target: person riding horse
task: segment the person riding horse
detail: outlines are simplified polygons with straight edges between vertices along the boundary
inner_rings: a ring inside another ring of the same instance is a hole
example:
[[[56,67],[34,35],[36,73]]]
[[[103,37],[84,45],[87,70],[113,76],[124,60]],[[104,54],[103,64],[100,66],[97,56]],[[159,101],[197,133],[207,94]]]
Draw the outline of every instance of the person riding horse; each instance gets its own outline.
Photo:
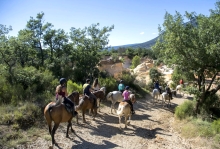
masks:
[[[93,89],[92,88],[90,84],[90,79],[87,79],[85,84],[83,86],[83,94],[89,96],[89,98],[94,99],[94,108],[98,108],[97,103],[97,98],[92,92],[91,94],[91,90],[95,90]]]
[[[154,84],[154,87],[156,90],[157,88],[160,93],[161,94],[162,94],[160,86],[158,81],[157,80]]]
[[[118,86],[118,90],[123,93],[125,89],[125,84],[124,86],[123,80],[120,80],[120,84]]]
[[[129,90],[129,86],[127,86],[126,85],[125,90],[122,95],[124,98],[123,102],[126,102],[130,104],[131,108],[131,113],[134,114],[135,114],[135,111],[133,109],[133,105],[130,99],[129,100],[130,92],[127,90]]]
[[[169,94],[170,99],[174,99],[172,97],[172,93],[170,88],[168,84],[165,89],[167,94]]]
[[[59,82],[60,82],[60,86],[59,84],[56,88],[56,100],[63,98],[64,99],[63,102],[65,105],[69,105],[70,106],[72,110],[71,109],[73,116],[76,116],[78,113],[75,111],[74,104],[71,100],[66,97],[67,95],[68,97],[67,89],[66,85],[67,81],[65,78],[61,78]]]
[[[100,85],[98,81],[98,78],[96,78],[93,83],[93,89],[96,91],[100,90]]]

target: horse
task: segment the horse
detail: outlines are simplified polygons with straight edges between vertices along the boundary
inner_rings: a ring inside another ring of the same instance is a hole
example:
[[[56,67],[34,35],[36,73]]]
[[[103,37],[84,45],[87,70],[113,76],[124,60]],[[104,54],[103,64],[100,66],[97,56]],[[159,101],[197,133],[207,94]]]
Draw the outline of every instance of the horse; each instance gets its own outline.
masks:
[[[85,112],[87,109],[91,110],[91,111],[93,115],[93,120],[95,120],[95,116],[97,115],[97,108],[94,108],[94,99],[88,98],[90,97],[86,95],[81,97],[80,98],[79,103],[80,104],[75,107],[76,108],[76,112],[77,111],[81,110],[82,112],[83,121],[84,123],[86,122],[85,117]],[[100,94],[100,98],[101,96],[104,97],[104,95],[103,91],[99,91],[101,90],[98,91],[93,93],[95,96],[99,94]],[[78,116],[76,120],[77,122],[78,125]]]
[[[124,116],[125,118],[125,128],[127,128],[127,124],[128,124],[127,120],[129,117],[129,123],[131,119],[131,107],[129,103],[125,102],[120,102],[118,107],[117,114],[119,117],[119,124],[121,129],[121,117]],[[129,100],[131,100],[132,104],[136,102],[136,99],[134,94],[130,94],[130,96]]]
[[[106,89],[105,87],[101,87],[103,88],[99,88],[101,89],[95,92],[92,93],[97,97],[97,99],[100,99],[98,100],[97,100],[97,104],[99,107],[99,113],[100,111],[100,104],[102,99],[105,99],[105,95]],[[97,93],[96,94],[96,92],[97,92]]]
[[[112,91],[114,92],[109,92],[106,97],[108,101],[111,101],[112,102],[111,107],[111,114],[112,112],[113,107],[116,113],[115,104],[116,102],[120,102],[123,101],[123,97],[121,92],[119,91]]]
[[[165,103],[166,100],[168,100],[168,105],[166,106],[170,105],[171,108],[171,104],[170,99],[171,101],[169,94],[165,92],[163,92],[162,95],[162,104]]]
[[[54,135],[60,123],[64,122],[68,122],[67,128],[66,137],[70,136],[68,135],[69,127],[71,127],[71,130],[74,134],[74,130],[73,130],[71,121],[73,117],[72,113],[68,112],[66,109],[64,104],[59,102],[61,101],[59,100],[56,102],[51,102],[45,107],[44,112],[44,116],[46,120],[47,124],[49,128],[49,132],[52,138],[52,145],[56,144],[55,143]],[[71,100],[76,106],[79,102],[79,93],[77,92],[72,92],[67,98],[71,99]],[[54,126],[52,130],[52,127],[52,121],[54,121]]]
[[[155,98],[158,102],[159,96],[160,98],[160,93],[158,89],[153,89],[153,92],[152,93],[154,102],[155,104]]]
[[[184,92],[183,94],[182,89],[183,88],[182,85],[177,85],[176,89],[176,93],[178,90],[181,96],[181,93],[183,97],[184,96]]]

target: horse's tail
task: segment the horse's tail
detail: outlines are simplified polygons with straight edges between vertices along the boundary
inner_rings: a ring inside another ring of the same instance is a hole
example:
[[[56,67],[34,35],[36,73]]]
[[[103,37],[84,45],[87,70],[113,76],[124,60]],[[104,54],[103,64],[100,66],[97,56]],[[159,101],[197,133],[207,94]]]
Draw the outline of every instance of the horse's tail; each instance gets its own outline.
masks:
[[[51,120],[52,120],[51,112],[52,108],[56,105],[49,105],[47,112],[48,112]]]
[[[118,110],[116,111],[117,113],[117,115],[122,115],[123,113],[124,108],[126,107],[119,104]]]
[[[111,99],[113,95],[113,92],[109,92],[107,96],[106,95],[107,100],[110,100],[111,101],[110,97]]]

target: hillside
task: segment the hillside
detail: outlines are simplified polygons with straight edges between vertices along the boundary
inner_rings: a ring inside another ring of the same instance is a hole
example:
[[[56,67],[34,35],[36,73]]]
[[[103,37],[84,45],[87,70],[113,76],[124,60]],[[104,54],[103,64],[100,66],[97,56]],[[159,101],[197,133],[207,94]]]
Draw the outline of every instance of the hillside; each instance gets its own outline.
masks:
[[[142,48],[151,49],[152,46],[155,45],[156,41],[158,40],[159,36],[155,37],[155,38],[148,41],[142,43],[130,44],[127,45],[115,46],[112,47],[110,48],[117,49],[121,47],[128,48],[128,47],[133,48]],[[196,18],[192,18],[191,20],[185,23],[182,24],[185,26],[189,23],[190,23],[194,26],[197,26]]]
[[[125,47],[125,48],[129,47],[134,48],[142,48],[151,49],[151,48],[156,42],[159,37],[158,35],[157,37],[149,41],[141,43],[131,44],[118,46],[114,46],[111,48],[117,49],[121,47]]]

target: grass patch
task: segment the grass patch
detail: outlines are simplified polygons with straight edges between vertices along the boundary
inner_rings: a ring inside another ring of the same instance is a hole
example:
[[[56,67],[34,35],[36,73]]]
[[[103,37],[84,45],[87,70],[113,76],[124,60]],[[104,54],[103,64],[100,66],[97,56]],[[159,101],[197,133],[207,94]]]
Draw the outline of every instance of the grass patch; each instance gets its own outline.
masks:
[[[174,126],[175,130],[179,131],[182,137],[183,136],[185,138],[189,138],[191,139],[199,137],[201,138],[205,138],[210,140],[212,145],[210,145],[214,148],[219,147],[220,141],[220,133],[217,131],[219,130],[216,124],[218,124],[215,120],[214,122],[204,121],[204,120],[192,117],[187,117],[187,118],[182,120],[178,119],[176,119],[175,124]],[[204,146],[204,142],[202,142],[199,144]],[[219,126],[220,128],[220,125]],[[216,127],[213,127],[214,126]]]

